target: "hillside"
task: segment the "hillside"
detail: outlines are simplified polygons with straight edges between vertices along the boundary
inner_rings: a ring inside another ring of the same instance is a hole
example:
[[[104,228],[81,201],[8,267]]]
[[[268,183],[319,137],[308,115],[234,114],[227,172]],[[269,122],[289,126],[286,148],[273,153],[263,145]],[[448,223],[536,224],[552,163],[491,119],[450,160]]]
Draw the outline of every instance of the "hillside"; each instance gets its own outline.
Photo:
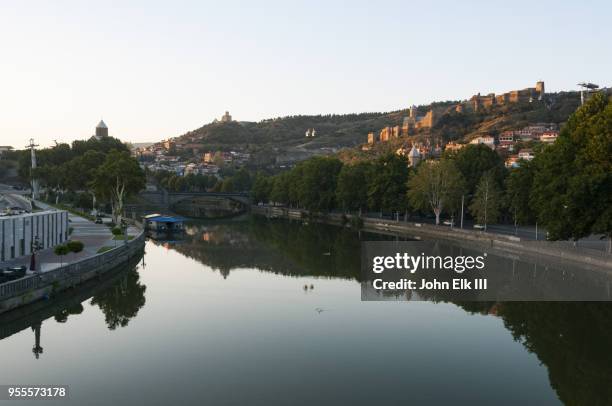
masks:
[[[367,113],[340,115],[292,116],[270,119],[257,122],[244,122],[238,121],[210,123],[173,139],[178,144],[184,144],[183,155],[220,150],[225,151],[232,150],[252,153],[253,165],[261,165],[290,163],[316,155],[330,154],[346,148],[355,151],[354,147],[365,144],[369,132],[378,133],[382,127],[401,125],[409,110],[404,109],[385,113]],[[542,100],[489,106],[477,110],[469,108],[457,112],[456,106],[460,104],[469,105],[468,101],[447,101],[418,106],[416,110],[421,117],[431,110],[436,112],[436,122],[431,128],[421,128],[408,138],[420,140],[429,139],[437,143],[452,141],[469,140],[477,135],[485,134],[496,135],[506,130],[515,130],[534,123],[549,123],[562,124],[580,104],[579,92],[546,93]],[[316,137],[305,137],[307,129],[316,129]],[[405,143],[406,138],[401,138],[391,144]]]

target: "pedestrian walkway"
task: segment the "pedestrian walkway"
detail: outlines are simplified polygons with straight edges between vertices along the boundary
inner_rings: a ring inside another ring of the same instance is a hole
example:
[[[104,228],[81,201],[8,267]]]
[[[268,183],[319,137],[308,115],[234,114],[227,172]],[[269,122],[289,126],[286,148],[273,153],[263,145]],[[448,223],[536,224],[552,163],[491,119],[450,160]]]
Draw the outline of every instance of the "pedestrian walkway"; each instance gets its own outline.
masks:
[[[69,224],[70,232],[69,239],[81,241],[84,245],[84,249],[79,253],[70,253],[62,257],[55,255],[53,248],[46,249],[38,252],[36,255],[37,268],[42,272],[46,272],[67,264],[72,263],[97,254],[100,249],[104,247],[115,247],[125,243],[121,240],[115,240],[110,228],[104,224],[97,224],[87,219],[69,212]],[[20,266],[25,265],[29,270],[30,262],[30,255],[9,261],[1,262],[0,267]],[[42,202],[36,201],[36,206],[44,210],[56,210],[55,208]],[[128,235],[133,236],[139,233],[138,227],[128,227]]]

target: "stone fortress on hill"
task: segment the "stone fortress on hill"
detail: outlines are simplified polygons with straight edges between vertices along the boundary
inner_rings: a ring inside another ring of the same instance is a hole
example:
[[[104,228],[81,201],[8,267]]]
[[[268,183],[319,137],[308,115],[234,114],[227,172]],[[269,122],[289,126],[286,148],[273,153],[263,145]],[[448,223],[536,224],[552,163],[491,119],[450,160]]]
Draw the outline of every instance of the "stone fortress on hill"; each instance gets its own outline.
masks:
[[[477,112],[483,109],[496,105],[501,105],[515,103],[531,102],[534,100],[542,100],[545,93],[545,85],[543,81],[537,81],[535,87],[518,90],[514,90],[498,95],[491,93],[483,96],[479,93],[464,101],[449,108],[448,106],[436,107],[431,108],[424,116],[418,116],[417,106],[410,107],[408,116],[404,118],[401,126],[388,126],[381,129],[378,133],[370,132],[367,140],[368,144],[373,144],[377,142],[384,142],[394,138],[398,138],[415,134],[421,129],[425,129],[433,127],[441,116],[452,110],[457,112],[472,111]]]

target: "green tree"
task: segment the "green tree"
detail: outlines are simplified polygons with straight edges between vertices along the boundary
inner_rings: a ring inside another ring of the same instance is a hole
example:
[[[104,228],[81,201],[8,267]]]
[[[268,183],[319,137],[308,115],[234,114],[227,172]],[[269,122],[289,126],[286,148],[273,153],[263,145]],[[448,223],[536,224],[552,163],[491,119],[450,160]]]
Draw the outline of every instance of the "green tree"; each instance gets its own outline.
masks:
[[[299,201],[306,209],[314,211],[326,211],[330,210],[334,207],[336,190],[337,178],[342,166],[342,162],[335,158],[323,157],[315,157],[302,162],[298,165],[302,170],[302,174],[297,184],[298,190]]]
[[[497,153],[485,145],[481,144],[476,145],[470,144],[455,153],[450,155],[455,161],[457,169],[460,171],[465,180],[466,194],[474,194],[477,186],[482,176],[487,172],[492,172],[495,180],[501,186],[505,173],[505,169],[503,161]]]
[[[251,177],[248,171],[244,168],[240,168],[232,177],[233,189],[234,191],[243,192],[247,191],[251,189],[252,183]]]
[[[123,213],[123,208],[126,198],[144,188],[145,182],[145,178],[144,173],[135,159],[130,156],[128,152],[111,151],[107,156],[103,164],[97,169],[93,183],[97,194],[109,200],[111,205],[113,220],[114,224],[119,224]]]
[[[522,161],[520,167],[512,169],[506,179],[505,186],[506,192],[505,196],[506,200],[506,205],[516,225],[532,223],[536,219],[530,205],[530,199],[535,171],[535,167],[531,161]]]
[[[534,160],[536,166],[531,203],[536,212],[538,221],[546,227],[550,239],[578,239],[594,233],[602,233],[612,239],[612,158],[612,104],[609,97],[602,93],[597,93],[571,116],[561,132],[556,142],[541,151]]]
[[[70,248],[66,245],[62,245],[55,246],[54,251],[55,255],[59,256],[60,258],[60,265],[63,266],[63,263],[62,258],[70,252]]]
[[[284,172],[272,178],[272,185],[270,195],[270,200],[275,203],[286,204],[289,202],[289,172]]]
[[[479,224],[484,224],[486,230],[487,224],[496,222],[499,218],[501,205],[501,191],[498,185],[493,171],[489,171],[482,176],[477,186],[475,194],[471,204],[469,208],[471,213]]]
[[[465,189],[465,183],[453,160],[444,158],[439,161],[426,161],[419,165],[416,172],[412,174],[408,182],[408,197],[412,206],[418,209],[425,210],[432,210],[436,218],[436,224],[440,224],[440,216],[443,211],[448,210],[453,207],[460,198]]]
[[[344,164],[338,176],[336,195],[336,199],[340,207],[346,210],[366,209],[368,202],[368,193],[367,180],[372,174],[372,164],[368,162],[360,162],[354,165]]]
[[[258,173],[255,178],[255,180],[251,192],[251,197],[255,203],[262,202],[268,202],[273,184],[273,180],[261,173]]]
[[[381,157],[374,162],[368,182],[368,206],[373,209],[394,212],[402,211],[407,207],[406,194],[406,183],[409,175],[408,162],[405,157],[391,153]]]

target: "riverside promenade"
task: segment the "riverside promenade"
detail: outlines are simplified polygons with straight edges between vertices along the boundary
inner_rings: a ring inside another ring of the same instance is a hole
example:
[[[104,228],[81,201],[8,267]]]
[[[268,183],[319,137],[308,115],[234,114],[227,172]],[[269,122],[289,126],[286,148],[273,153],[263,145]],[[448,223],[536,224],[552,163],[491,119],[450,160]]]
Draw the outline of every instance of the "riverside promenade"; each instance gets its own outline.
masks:
[[[41,272],[47,272],[59,268],[60,266],[80,261],[93,256],[97,254],[101,248],[105,247],[112,248],[124,243],[122,240],[115,240],[110,228],[104,224],[97,224],[85,218],[69,212],[69,227],[71,231],[68,239],[81,241],[84,245],[83,251],[79,253],[71,253],[62,257],[55,255],[53,247],[37,252],[36,256],[37,270]],[[26,255],[9,261],[1,262],[0,267],[19,266],[26,265],[29,270],[30,260],[30,255]],[[52,211],[57,209],[54,207],[36,200],[35,205],[39,208]],[[136,236],[140,232],[136,227],[130,226],[128,229],[128,235],[132,237]]]
[[[39,272],[30,272],[24,277],[16,280],[0,284],[0,314],[41,300],[48,300],[60,292],[96,278],[113,270],[131,263],[143,255],[145,239],[144,230],[134,227],[128,227],[128,235],[133,239],[123,240],[114,240],[109,228],[105,225],[98,225],[79,216],[72,215],[70,225],[73,229],[70,238],[84,242],[85,248],[81,253],[64,255],[60,262],[51,248],[37,253],[37,263],[41,264]],[[30,258],[27,256],[18,260],[3,262],[0,266],[4,267],[13,262],[24,265],[29,265]],[[50,206],[39,204],[41,208],[53,210]],[[99,252],[102,247],[107,247],[103,252]]]

